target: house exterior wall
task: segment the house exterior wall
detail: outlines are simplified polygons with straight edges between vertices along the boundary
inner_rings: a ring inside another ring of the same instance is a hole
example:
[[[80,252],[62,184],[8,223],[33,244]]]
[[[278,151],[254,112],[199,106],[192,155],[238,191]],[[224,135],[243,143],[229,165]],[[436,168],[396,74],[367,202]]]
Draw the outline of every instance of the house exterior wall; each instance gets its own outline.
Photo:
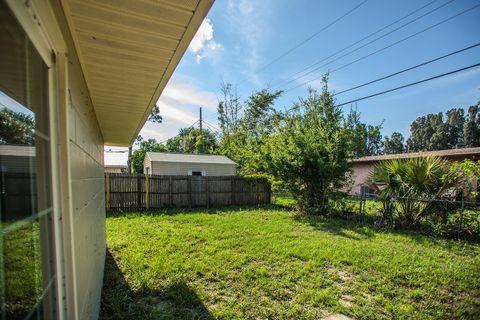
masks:
[[[151,161],[150,156],[149,158],[148,154],[147,154],[144,159],[144,174],[152,174]]]
[[[223,164],[201,163],[175,162],[160,162],[152,161],[148,166],[146,161],[144,171],[147,172],[147,167],[152,167],[149,171],[150,174],[161,175],[188,175],[189,171],[205,171],[207,176],[231,176],[236,175],[236,164]]]
[[[352,182],[351,189],[349,189],[349,193],[353,195],[357,195],[361,193],[361,187],[367,185],[368,178],[375,167],[380,161],[367,161],[365,162],[354,162],[352,168]],[[460,162],[466,159],[471,159],[475,161],[475,156],[456,156],[448,158],[446,156],[444,159],[451,162]],[[472,189],[474,190],[478,189],[477,186],[477,182],[472,182]]]
[[[361,187],[366,185],[368,180],[369,176],[373,170],[376,163],[372,162],[368,162],[364,163],[354,163],[352,169],[352,176],[353,184],[351,188],[350,193],[356,195],[361,193]]]
[[[51,4],[63,34],[64,39],[67,45],[67,76],[66,81],[67,97],[66,114],[67,122],[67,158],[62,158],[61,161],[68,161],[69,172],[70,204],[70,212],[64,213],[69,223],[64,230],[63,236],[67,238],[64,246],[66,265],[66,275],[67,297],[67,319],[96,319],[99,313],[106,245],[104,182],[103,140],[84,77],[61,5],[59,1],[51,0]]]

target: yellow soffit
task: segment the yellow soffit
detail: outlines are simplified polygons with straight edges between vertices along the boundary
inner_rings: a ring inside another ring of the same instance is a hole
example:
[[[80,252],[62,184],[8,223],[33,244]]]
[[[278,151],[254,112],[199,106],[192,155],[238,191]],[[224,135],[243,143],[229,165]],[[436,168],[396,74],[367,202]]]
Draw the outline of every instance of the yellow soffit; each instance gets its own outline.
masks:
[[[117,146],[129,146],[133,143],[151,111],[211,6],[214,0],[62,0],[62,4],[82,68],[105,144]]]

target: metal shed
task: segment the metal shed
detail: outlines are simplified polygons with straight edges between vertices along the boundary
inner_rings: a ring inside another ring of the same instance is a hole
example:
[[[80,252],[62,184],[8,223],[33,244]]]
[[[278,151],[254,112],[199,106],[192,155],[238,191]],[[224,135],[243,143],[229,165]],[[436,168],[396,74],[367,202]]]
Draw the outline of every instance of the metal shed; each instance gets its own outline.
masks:
[[[184,175],[219,176],[232,176],[236,175],[236,168],[237,164],[226,156],[218,155],[179,154],[174,153],[147,152],[144,161],[144,174],[167,175]]]

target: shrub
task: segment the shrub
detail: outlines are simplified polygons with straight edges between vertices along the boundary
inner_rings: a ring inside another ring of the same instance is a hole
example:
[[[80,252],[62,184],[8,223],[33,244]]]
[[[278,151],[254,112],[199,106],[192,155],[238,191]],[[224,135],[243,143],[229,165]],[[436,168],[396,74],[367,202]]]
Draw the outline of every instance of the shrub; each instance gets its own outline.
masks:
[[[295,198],[301,210],[311,213],[325,213],[328,205],[328,196],[339,189],[347,182],[350,166],[348,159],[350,148],[348,130],[346,126],[341,108],[335,106],[333,96],[328,92],[327,79],[324,77],[324,85],[320,95],[314,89],[309,89],[309,96],[295,104],[293,109],[284,117],[275,134],[271,135],[265,146],[265,154],[269,155],[266,161],[270,173],[283,183],[285,187]]]
[[[394,159],[383,162],[376,166],[370,178],[370,185],[377,190],[383,203],[384,218],[391,220],[396,212],[399,223],[405,226],[410,226],[418,224],[422,219],[428,216],[443,215],[447,214],[449,210],[448,205],[441,201],[430,201],[432,200],[453,199],[455,192],[455,188],[459,183],[461,179],[461,175],[456,171],[450,170],[450,163],[438,157],[431,156],[406,159]]]

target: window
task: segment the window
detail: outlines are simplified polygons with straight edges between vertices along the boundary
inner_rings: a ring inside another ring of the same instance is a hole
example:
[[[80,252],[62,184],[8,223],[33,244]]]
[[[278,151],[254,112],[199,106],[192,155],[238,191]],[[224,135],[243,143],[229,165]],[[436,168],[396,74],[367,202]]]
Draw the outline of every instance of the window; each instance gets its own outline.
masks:
[[[1,319],[55,319],[55,282],[56,275],[55,266],[53,222],[50,140],[48,85],[48,68],[30,40],[4,1],[0,1],[0,81],[0,261]]]
[[[192,171],[191,174],[193,176],[202,176],[202,172],[200,171]]]

